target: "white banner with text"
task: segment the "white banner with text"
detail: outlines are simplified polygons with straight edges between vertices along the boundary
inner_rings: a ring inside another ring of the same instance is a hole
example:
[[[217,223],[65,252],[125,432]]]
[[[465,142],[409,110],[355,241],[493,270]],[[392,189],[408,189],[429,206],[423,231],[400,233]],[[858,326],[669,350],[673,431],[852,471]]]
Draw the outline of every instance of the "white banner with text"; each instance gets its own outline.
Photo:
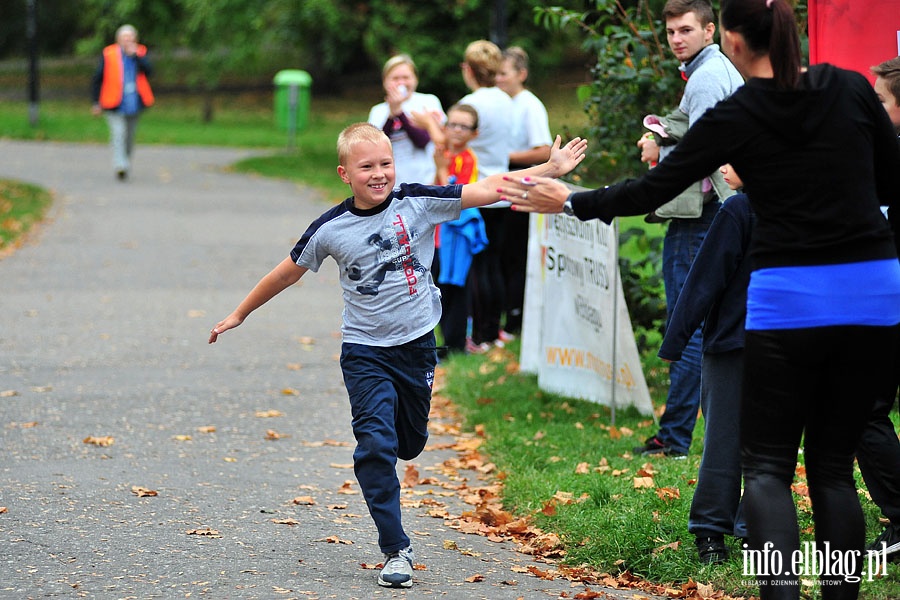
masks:
[[[520,367],[523,372],[537,373],[539,387],[544,390],[617,408],[633,406],[642,414],[652,414],[653,409],[640,361],[617,267],[617,241],[614,228],[596,219],[584,222],[561,214],[546,215],[532,214],[530,219],[529,248],[521,348]]]

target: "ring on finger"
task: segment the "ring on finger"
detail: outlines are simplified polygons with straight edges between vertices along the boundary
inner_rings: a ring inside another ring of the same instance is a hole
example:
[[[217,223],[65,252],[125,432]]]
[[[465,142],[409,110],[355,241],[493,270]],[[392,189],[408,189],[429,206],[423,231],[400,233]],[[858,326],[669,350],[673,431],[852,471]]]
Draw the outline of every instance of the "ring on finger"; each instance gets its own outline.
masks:
[[[522,195],[522,199],[526,199],[527,200],[528,195],[528,191],[524,191]]]

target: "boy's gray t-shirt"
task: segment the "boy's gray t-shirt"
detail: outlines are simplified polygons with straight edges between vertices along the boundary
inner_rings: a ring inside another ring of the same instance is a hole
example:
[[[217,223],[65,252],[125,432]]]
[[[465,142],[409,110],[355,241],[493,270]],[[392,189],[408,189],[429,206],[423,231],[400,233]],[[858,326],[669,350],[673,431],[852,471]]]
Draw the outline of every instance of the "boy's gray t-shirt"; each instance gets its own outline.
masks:
[[[401,184],[384,203],[372,209],[362,210],[355,208],[351,197],[326,212],[312,223],[290,253],[297,265],[316,272],[327,257],[331,255],[338,264],[344,301],[342,331],[343,341],[374,346],[396,346],[423,336],[438,324],[441,314],[440,292],[435,285],[430,272],[435,248],[434,230],[437,224],[458,218],[461,210],[462,185],[434,186],[415,184]]]

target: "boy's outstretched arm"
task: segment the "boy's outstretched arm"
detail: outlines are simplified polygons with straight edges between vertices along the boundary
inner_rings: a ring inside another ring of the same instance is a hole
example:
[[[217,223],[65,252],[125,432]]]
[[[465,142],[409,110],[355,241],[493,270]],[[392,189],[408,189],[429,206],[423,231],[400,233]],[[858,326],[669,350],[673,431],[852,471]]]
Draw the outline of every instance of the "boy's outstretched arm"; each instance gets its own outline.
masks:
[[[261,279],[234,311],[227,317],[215,325],[210,334],[209,343],[215,343],[220,334],[241,324],[249,314],[264,304],[285,289],[298,281],[309,269],[300,267],[288,256],[271,271]]]
[[[518,178],[541,177],[557,178],[570,172],[584,159],[587,146],[587,141],[579,137],[575,138],[561,147],[561,137],[557,135],[550,152],[550,159],[545,163],[513,172],[514,176]],[[505,179],[511,173],[504,173],[490,176],[484,179],[463,186],[462,195],[462,207],[466,208],[490,204],[500,200],[500,194],[498,190],[504,183]]]

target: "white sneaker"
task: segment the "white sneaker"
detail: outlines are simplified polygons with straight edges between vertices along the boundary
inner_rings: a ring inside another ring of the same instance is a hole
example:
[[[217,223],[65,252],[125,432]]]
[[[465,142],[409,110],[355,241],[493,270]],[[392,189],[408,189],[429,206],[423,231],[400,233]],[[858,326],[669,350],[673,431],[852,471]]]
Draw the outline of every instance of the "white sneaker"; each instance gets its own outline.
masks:
[[[391,587],[395,588],[400,587],[406,588],[412,586],[413,565],[414,555],[411,546],[394,553],[385,554],[384,566],[381,571],[378,577],[378,585],[385,587]]]

